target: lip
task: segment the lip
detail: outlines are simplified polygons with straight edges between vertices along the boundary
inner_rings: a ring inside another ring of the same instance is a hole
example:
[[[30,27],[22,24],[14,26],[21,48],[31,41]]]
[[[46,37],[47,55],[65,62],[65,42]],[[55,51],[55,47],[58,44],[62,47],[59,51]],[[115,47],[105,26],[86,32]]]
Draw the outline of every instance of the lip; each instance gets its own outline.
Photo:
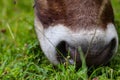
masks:
[[[57,58],[59,62],[64,63],[66,62],[66,58],[68,58],[68,62],[69,60],[70,64],[73,64],[75,61],[76,65],[77,66],[81,66],[82,63],[80,57],[80,53],[83,52],[85,56],[86,64],[88,66],[94,66],[92,65],[97,66],[102,64],[106,64],[111,58],[113,56],[114,50],[116,44],[115,43],[115,39],[113,39],[109,44],[104,46],[105,47],[98,49],[100,50],[94,50],[94,51],[91,49],[88,51],[83,50],[82,45],[81,48],[82,51],[77,50],[80,48],[78,47],[74,47],[69,45],[68,43],[64,42],[64,41],[59,44],[58,43],[57,50],[58,50],[57,53]],[[69,59],[68,57],[69,55]]]

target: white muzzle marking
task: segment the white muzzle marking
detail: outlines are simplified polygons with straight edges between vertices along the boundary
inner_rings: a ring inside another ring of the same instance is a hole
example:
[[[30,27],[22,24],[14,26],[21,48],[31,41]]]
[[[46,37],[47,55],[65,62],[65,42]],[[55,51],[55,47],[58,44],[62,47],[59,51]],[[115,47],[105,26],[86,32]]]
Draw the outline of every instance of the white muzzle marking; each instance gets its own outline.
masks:
[[[74,32],[66,27],[64,25],[60,24],[53,26],[49,26],[46,30],[45,28],[44,30],[42,25],[36,17],[35,22],[35,28],[38,38],[40,42],[41,47],[44,53],[51,62],[51,63],[55,64],[55,65],[59,63],[59,61],[57,59],[56,55],[57,51],[56,50],[56,46],[60,43],[58,42],[65,41],[71,45],[72,46],[78,46],[85,41],[89,42],[90,43],[93,38],[93,42],[96,42],[100,40],[103,41],[101,45],[103,45],[108,44],[114,37],[116,40],[117,44],[114,50],[115,50],[115,52],[117,51],[118,43],[118,37],[115,27],[112,23],[110,23],[107,25],[107,29],[105,30],[99,28],[92,30],[94,29],[90,30],[85,30],[83,29],[76,32]]]

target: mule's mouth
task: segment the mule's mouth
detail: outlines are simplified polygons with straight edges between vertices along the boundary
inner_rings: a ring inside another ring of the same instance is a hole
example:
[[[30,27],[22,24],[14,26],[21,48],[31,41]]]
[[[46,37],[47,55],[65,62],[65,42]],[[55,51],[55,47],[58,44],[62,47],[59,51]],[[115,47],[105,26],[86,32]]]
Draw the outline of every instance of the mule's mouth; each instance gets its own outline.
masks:
[[[80,53],[81,51],[79,51],[79,48],[81,48],[83,54],[85,55],[86,64],[87,66],[91,66],[95,65],[96,66],[98,65],[107,63],[111,57],[112,57],[114,52],[114,48],[116,47],[116,39],[112,39],[110,43],[106,45],[102,48],[101,48],[98,50],[94,50],[94,51],[90,49],[87,47],[86,49],[83,47],[86,47],[82,45],[79,47],[75,47],[71,46],[67,43],[64,41],[60,42],[57,46],[56,48],[57,52],[57,57],[58,61],[62,63],[66,62],[66,59],[68,59],[69,63],[72,64],[76,63],[77,66],[81,66],[82,62],[81,64]]]

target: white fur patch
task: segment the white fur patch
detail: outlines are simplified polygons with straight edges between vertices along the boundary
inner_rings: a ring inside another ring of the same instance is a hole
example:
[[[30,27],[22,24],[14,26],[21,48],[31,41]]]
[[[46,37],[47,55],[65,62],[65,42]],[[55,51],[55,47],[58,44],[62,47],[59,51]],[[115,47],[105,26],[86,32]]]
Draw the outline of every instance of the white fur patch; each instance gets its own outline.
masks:
[[[59,24],[54,26],[50,26],[46,29],[43,29],[43,27],[40,22],[36,19],[35,22],[36,25],[34,26],[36,26],[35,29],[37,33],[38,38],[40,42],[41,47],[44,53],[47,57],[53,64],[57,64],[59,63],[56,57],[56,49],[55,49],[59,42],[64,41],[65,41],[71,45],[74,46],[79,46],[81,42],[82,43],[84,41],[86,41],[91,42],[92,38],[94,42],[96,42],[100,39],[104,41],[106,42],[102,44],[106,44],[108,43],[114,38],[116,38],[117,42],[117,44],[116,48],[117,50],[118,42],[118,38],[116,30],[113,24],[111,23],[108,24],[107,27],[106,31],[103,30],[99,28],[92,30],[83,30],[83,29],[78,32],[74,32],[69,29],[63,25]]]
[[[117,52],[118,44],[118,35],[114,25],[111,23],[110,22],[107,26],[106,35],[106,41],[109,42],[110,42],[110,39],[111,41],[114,37],[116,40],[115,54]]]

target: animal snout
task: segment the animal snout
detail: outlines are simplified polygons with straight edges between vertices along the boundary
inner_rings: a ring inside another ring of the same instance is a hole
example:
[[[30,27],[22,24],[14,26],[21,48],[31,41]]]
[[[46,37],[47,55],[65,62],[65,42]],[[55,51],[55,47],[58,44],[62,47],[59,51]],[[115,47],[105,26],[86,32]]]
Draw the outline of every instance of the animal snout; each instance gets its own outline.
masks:
[[[116,53],[118,45],[118,37],[116,29],[114,23],[114,16],[113,11],[110,0],[61,0],[44,0],[46,1],[39,0],[35,0],[35,28],[40,45],[42,50],[50,62],[56,65],[60,63],[65,63],[67,59],[70,64],[72,64],[76,63],[77,67],[81,65],[81,55],[80,55],[82,52],[85,56],[86,64],[89,66],[94,65],[98,65],[107,63],[113,55],[114,54]]]

